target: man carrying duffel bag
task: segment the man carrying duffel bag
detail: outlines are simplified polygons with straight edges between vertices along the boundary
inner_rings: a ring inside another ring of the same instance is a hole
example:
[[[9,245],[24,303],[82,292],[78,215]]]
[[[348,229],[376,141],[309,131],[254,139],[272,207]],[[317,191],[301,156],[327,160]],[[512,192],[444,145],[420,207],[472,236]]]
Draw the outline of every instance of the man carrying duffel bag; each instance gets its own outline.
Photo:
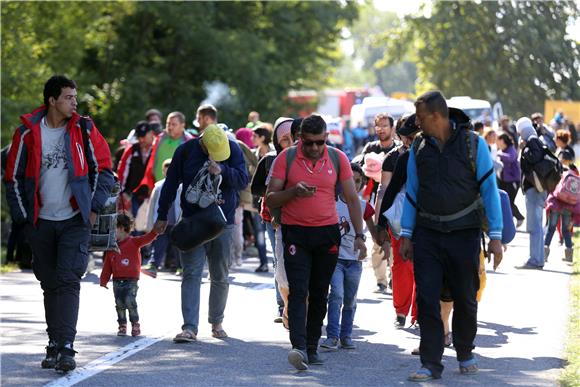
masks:
[[[212,326],[212,336],[218,338],[227,337],[222,325],[228,293],[228,268],[231,238],[234,227],[235,210],[238,204],[238,192],[248,185],[249,180],[241,150],[235,141],[228,140],[226,133],[216,125],[209,125],[203,132],[200,138],[191,140],[179,146],[174,153],[159,200],[158,215],[154,228],[158,233],[162,233],[167,225],[167,213],[175,198],[179,184],[183,184],[181,199],[183,218],[174,228],[171,234],[172,242],[183,251],[181,256],[183,271],[181,294],[182,313],[184,321],[181,332],[174,338],[175,342],[194,342],[198,332],[201,278],[206,257],[207,257],[211,283],[209,299],[209,322]]]

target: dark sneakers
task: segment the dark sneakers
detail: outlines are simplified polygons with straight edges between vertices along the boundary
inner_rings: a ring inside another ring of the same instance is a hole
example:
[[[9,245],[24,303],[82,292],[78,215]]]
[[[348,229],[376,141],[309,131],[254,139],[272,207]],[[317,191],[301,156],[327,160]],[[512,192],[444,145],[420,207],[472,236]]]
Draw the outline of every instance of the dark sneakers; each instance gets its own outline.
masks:
[[[295,348],[294,348],[289,352],[288,356],[288,360],[290,364],[300,371],[304,371],[308,369],[307,358],[306,354],[302,350]]]
[[[313,365],[322,365],[325,363],[324,362],[320,357],[317,351],[315,350],[313,351],[308,351],[307,355],[308,359],[308,364]]]
[[[56,343],[55,343],[51,341],[47,347],[46,348],[46,355],[44,359],[43,359],[41,363],[41,367],[44,369],[54,369],[56,364],[57,360],[58,351]]]
[[[64,347],[59,351],[56,362],[55,370],[59,372],[64,373],[74,370],[76,367],[76,363],[74,357],[76,353],[71,347]]]

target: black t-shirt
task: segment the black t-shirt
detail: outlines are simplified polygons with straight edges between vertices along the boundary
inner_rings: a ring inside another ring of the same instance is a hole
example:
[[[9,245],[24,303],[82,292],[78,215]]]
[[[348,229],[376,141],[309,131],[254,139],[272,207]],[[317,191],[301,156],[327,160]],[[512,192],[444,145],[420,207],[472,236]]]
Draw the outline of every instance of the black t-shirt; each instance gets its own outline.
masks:
[[[382,167],[382,171],[387,172],[394,172],[396,164],[400,154],[400,150],[402,146],[403,145],[399,145],[392,149],[386,156],[383,162]]]
[[[377,141],[373,141],[366,144],[362,151],[363,158],[366,154],[373,152],[376,153],[382,153],[387,154],[394,148],[398,145],[399,145],[397,141],[393,140],[393,141],[391,145],[392,146],[386,147],[381,146],[381,143],[378,139]],[[364,164],[364,157],[362,163]]]
[[[363,157],[360,165],[364,165],[364,155],[372,152],[377,153],[382,153],[387,154],[401,144],[397,141],[393,139],[391,146],[385,147],[382,146],[380,140],[378,140],[367,143],[363,149],[362,153]],[[371,201],[375,202],[374,201],[375,196],[378,190],[379,184],[375,182],[373,188],[371,195]]]

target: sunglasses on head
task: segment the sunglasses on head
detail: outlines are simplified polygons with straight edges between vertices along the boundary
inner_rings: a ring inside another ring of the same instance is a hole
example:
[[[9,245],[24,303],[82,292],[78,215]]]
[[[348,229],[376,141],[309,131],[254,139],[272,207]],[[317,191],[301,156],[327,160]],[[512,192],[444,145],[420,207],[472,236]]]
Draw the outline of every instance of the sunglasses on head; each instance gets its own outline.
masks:
[[[309,147],[314,145],[315,144],[318,146],[322,146],[325,144],[326,140],[318,140],[314,141],[310,140],[303,140],[302,142],[304,146],[308,146]]]

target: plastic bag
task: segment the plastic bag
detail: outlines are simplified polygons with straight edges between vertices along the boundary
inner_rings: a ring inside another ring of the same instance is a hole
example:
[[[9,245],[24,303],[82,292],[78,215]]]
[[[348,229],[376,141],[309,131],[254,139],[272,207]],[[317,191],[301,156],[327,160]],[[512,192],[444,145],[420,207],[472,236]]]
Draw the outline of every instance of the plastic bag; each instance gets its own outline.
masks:
[[[401,230],[401,221],[403,210],[403,208],[406,192],[403,188],[396,196],[391,207],[383,213],[387,219],[393,236],[398,240],[400,238]]]
[[[113,188],[109,197],[106,201],[102,209],[98,215],[96,221],[91,230],[90,236],[89,251],[119,251],[116,239],[117,213],[117,202],[120,190],[118,181]]]
[[[136,231],[142,232],[146,232],[150,231],[148,228],[148,214],[150,203],[149,197],[143,201],[136,214],[134,227]]]

